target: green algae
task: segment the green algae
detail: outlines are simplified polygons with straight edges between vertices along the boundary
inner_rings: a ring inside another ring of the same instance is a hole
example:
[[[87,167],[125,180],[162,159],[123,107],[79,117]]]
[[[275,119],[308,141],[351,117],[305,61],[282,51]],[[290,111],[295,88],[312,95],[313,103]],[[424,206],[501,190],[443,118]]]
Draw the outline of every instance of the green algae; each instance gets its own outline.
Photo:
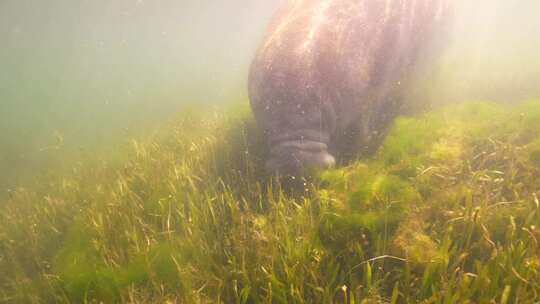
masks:
[[[130,142],[124,163],[73,170],[73,176],[61,176],[36,190],[18,189],[0,212],[0,268],[5,274],[0,280],[0,302],[105,302],[266,303],[361,302],[434,303],[518,301],[540,301],[537,291],[540,285],[540,255],[538,249],[540,218],[540,166],[539,159],[540,101],[530,101],[513,106],[482,102],[463,103],[410,117],[397,118],[380,148],[371,158],[356,161],[348,166],[321,172],[300,197],[287,195],[279,181],[264,177],[262,171],[265,149],[247,107],[208,113],[196,109],[152,139]]]
[[[530,143],[527,147],[527,148],[531,162],[533,162],[535,165],[540,166],[540,139]]]
[[[112,300],[118,298],[118,292],[115,274],[110,268],[109,270],[100,258],[100,254],[98,248],[94,245],[97,241],[96,236],[85,224],[82,218],[77,218],[75,223],[69,230],[64,246],[55,258],[53,265],[53,270],[59,274],[59,284],[71,300],[79,302],[94,298],[108,300]]]
[[[366,161],[322,174],[323,186],[320,197],[332,202],[337,215],[332,213],[321,223],[320,234],[326,246],[343,246],[355,239],[366,239],[367,234],[382,235],[389,239],[389,250],[386,255],[403,257],[414,271],[423,276],[422,283],[418,288],[419,295],[436,297],[427,287],[437,283],[437,274],[445,273],[452,263],[473,274],[478,261],[501,255],[505,244],[513,244],[518,240],[516,227],[525,227],[525,231],[538,228],[539,220],[536,208],[528,202],[537,201],[538,171],[537,153],[540,125],[539,102],[529,102],[513,107],[483,102],[472,102],[457,105],[418,116],[397,119],[375,157]],[[492,284],[484,291],[467,292],[478,287],[464,282],[476,280],[462,278],[465,285],[457,287],[454,300],[469,297],[489,300],[503,290],[493,289],[492,285],[510,286],[508,279]],[[373,210],[376,204],[394,202],[391,209]],[[535,256],[539,253],[533,245],[524,255]],[[501,275],[489,273],[496,281]]]
[[[133,255],[128,262],[123,265],[107,265],[102,257],[103,252],[96,248],[99,241],[95,233],[82,225],[79,219],[70,230],[64,246],[55,259],[53,266],[54,271],[59,274],[59,285],[71,301],[78,302],[85,302],[91,299],[98,299],[105,302],[117,302],[121,300],[120,294],[123,289],[140,287],[146,284],[159,284],[168,288],[180,289],[182,285],[179,274],[178,263],[182,258],[179,254],[182,250],[175,249],[172,245],[166,243],[155,245],[146,252]]]

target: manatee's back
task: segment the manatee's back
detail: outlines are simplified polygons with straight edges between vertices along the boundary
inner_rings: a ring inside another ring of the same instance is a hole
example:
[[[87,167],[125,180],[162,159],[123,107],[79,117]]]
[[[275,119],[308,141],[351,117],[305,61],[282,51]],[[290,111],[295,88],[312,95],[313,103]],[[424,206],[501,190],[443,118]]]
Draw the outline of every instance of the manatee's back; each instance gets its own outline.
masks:
[[[379,1],[365,0],[293,0],[287,2],[275,15],[267,33],[266,38],[259,50],[253,63],[250,76],[250,98],[257,120],[265,130],[272,144],[301,137],[330,144],[345,133],[351,125],[357,125],[356,137],[361,137],[368,141],[372,130],[377,130],[393,116],[394,102],[408,67],[413,63],[420,47],[425,44],[437,21],[445,13],[446,5],[442,0],[384,0]]]

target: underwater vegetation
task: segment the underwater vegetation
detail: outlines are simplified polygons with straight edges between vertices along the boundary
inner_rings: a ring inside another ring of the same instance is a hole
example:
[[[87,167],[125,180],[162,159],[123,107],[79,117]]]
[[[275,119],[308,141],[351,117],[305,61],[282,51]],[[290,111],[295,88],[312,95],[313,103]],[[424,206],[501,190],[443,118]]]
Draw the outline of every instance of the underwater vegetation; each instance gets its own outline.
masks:
[[[121,161],[80,162],[68,172],[60,174],[51,173],[39,184],[13,190],[0,208],[0,302],[5,303],[344,303],[534,303],[540,301],[540,101],[526,101],[514,107],[487,102],[467,102],[396,120],[376,154],[343,167],[322,172],[311,181],[306,181],[303,195],[288,195],[278,181],[264,176],[265,147],[246,106],[214,111],[191,109],[156,135],[143,140],[132,140]]]

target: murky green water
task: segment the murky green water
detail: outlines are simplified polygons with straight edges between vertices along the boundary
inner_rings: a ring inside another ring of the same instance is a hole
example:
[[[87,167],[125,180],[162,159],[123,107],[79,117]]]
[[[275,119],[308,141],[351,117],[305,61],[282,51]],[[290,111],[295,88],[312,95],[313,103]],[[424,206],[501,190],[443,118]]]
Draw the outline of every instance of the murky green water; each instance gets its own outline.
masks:
[[[65,1],[9,1],[0,1],[0,188],[2,192],[46,166],[48,162],[71,157],[78,159],[80,149],[93,152],[111,146],[156,126],[171,118],[186,104],[218,103],[245,96],[246,71],[266,23],[275,5],[274,1]]]
[[[293,180],[299,191],[282,191],[282,182],[264,174],[265,145],[247,104],[247,76],[250,63],[278,0],[165,1],[131,0],[108,1],[28,0],[0,0],[0,275],[0,303],[75,303],[96,301],[146,303],[392,303],[471,303],[526,303],[540,300],[540,253],[538,249],[540,218],[540,1],[457,1],[454,23],[429,51],[440,54],[414,72],[415,83],[406,93],[407,116],[398,117],[375,155],[320,173],[311,180]]]
[[[147,1],[87,1],[77,2],[60,0],[45,2],[24,0],[0,2],[0,40],[2,44],[0,60],[0,158],[0,189],[6,189],[26,180],[45,167],[81,157],[80,151],[92,152],[116,146],[120,142],[157,126],[173,116],[186,104],[210,104],[245,99],[247,69],[277,1],[216,1],[207,3],[199,1],[168,1],[156,3]],[[510,101],[538,95],[540,32],[537,16],[539,5],[533,1],[481,1],[474,4],[460,4],[453,33],[443,47],[446,53],[428,79],[420,77],[419,90],[412,93],[414,100],[447,102],[462,98],[473,98]]]

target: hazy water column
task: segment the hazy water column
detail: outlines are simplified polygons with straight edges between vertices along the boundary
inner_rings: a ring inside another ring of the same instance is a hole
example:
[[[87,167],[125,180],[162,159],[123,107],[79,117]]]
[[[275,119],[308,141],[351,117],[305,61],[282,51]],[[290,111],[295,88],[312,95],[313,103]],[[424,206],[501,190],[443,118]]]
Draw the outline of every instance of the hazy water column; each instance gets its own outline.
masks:
[[[456,13],[450,39],[444,45],[441,70],[436,76],[437,80],[429,92],[441,102],[452,102],[464,100],[492,100],[506,102],[517,102],[530,98],[540,98],[540,0],[455,0]],[[428,86],[434,83],[427,81]],[[428,93],[422,90],[421,94]]]
[[[118,140],[148,126],[152,126],[167,118],[186,102],[209,103],[231,99],[244,94],[248,66],[269,18],[279,0],[77,0],[0,0],[0,195],[22,176],[32,175],[49,160],[54,151],[49,148],[63,138],[63,150],[75,149],[80,146],[89,149],[115,145]],[[452,101],[468,98],[479,99],[516,100],[540,96],[540,17],[540,0],[456,0],[459,6],[454,36],[446,47],[441,74],[422,79],[423,84],[414,95],[418,97],[433,95],[433,100]]]
[[[51,152],[48,148],[56,143],[55,134],[64,139],[64,149],[83,147],[87,149],[114,143],[129,129],[154,125],[167,118],[185,103],[215,103],[244,95],[247,69],[276,1],[262,0],[174,0],[151,1],[147,0],[49,0],[0,0],[0,192],[17,181],[21,175],[31,175],[46,163]]]

